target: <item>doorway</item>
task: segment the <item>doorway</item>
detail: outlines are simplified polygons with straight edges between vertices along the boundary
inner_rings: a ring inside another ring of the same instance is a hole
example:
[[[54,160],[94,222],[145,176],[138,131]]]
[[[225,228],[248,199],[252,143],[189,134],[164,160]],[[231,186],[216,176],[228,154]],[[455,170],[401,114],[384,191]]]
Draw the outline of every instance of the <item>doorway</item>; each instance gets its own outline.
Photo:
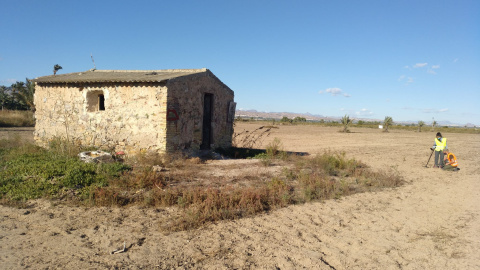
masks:
[[[204,96],[204,101],[203,120],[202,141],[202,143],[200,147],[200,149],[204,150],[205,149],[210,149],[210,146],[212,142],[212,123],[213,99],[213,94],[207,94],[207,92]]]

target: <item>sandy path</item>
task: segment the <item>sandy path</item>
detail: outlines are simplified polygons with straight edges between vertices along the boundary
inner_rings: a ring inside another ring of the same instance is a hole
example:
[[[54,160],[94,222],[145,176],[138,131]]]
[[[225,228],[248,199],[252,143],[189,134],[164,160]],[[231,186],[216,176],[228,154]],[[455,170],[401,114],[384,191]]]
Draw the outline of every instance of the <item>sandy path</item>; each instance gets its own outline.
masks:
[[[396,168],[408,182],[405,186],[374,193],[359,194],[337,200],[293,206],[251,218],[214,224],[201,229],[165,235],[159,231],[159,223],[168,213],[170,209],[112,208],[83,209],[52,205],[49,201],[35,201],[30,209],[16,209],[0,206],[0,264],[4,269],[47,268],[78,269],[83,268],[172,269],[480,269],[480,200],[480,157],[479,135],[465,134],[444,134],[448,139],[449,148],[457,155],[462,171],[448,172],[424,167],[435,133],[396,131],[385,134],[373,129],[353,129],[354,133],[347,134],[337,133],[338,128],[325,128],[305,126],[280,126],[263,144],[277,137],[281,139],[286,150],[319,153],[326,149],[346,151],[348,155],[361,159],[374,168]],[[125,240],[129,249],[125,253],[110,255],[110,251],[122,246]],[[253,129],[255,125],[239,124],[236,129]]]

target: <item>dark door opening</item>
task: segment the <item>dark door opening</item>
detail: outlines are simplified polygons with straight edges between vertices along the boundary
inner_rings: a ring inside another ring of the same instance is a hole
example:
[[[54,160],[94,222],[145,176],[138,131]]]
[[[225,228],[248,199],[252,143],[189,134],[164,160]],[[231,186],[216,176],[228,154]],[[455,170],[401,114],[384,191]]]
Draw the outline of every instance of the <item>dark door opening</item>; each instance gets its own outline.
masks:
[[[105,110],[105,99],[103,94],[99,94],[98,99],[98,103],[99,105],[98,110],[103,111]]]
[[[210,149],[210,146],[212,142],[212,124],[211,126],[212,118],[212,117],[213,94],[205,94],[204,97],[204,103],[203,122],[202,139],[202,143],[200,147],[200,149],[204,150],[205,149]]]

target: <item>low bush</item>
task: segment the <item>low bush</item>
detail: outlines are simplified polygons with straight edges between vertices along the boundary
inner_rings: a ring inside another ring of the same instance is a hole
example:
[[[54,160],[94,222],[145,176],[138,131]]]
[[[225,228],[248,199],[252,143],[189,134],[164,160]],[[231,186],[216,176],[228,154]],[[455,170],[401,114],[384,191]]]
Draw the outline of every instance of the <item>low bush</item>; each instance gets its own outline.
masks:
[[[189,159],[179,155],[175,158],[143,157],[150,164],[144,165],[135,160],[132,166],[121,163],[94,164],[84,163],[68,151],[63,151],[64,147],[55,148],[48,150],[31,145],[24,145],[20,147],[0,149],[0,202],[13,205],[23,201],[42,197],[93,206],[117,206],[136,205],[161,207],[176,206],[180,211],[178,216],[174,215],[162,225],[163,229],[176,231],[199,227],[207,223],[228,219],[235,219],[253,215],[292,204],[297,204],[311,201],[337,198],[355,193],[369,191],[387,187],[395,187],[402,184],[402,178],[396,171],[376,172],[357,160],[347,158],[345,153],[328,152],[314,157],[287,155],[279,140],[274,140],[261,155],[271,161],[282,165],[283,169],[274,176],[254,175],[245,176],[243,185],[231,185],[239,180],[221,179],[216,183],[198,181],[199,173],[210,168],[196,159]],[[160,162],[162,170],[158,169]],[[157,169],[153,169],[153,163]]]
[[[14,200],[24,200],[33,199],[41,197],[54,198],[61,198],[67,189],[77,189],[81,193],[88,192],[88,188],[93,185],[101,187],[108,185],[108,180],[117,177],[124,171],[128,170],[129,166],[117,163],[104,164],[84,163],[74,156],[66,155],[62,155],[54,151],[49,151],[45,149],[31,145],[23,145],[20,147],[0,150],[0,187],[0,197],[3,201]]]

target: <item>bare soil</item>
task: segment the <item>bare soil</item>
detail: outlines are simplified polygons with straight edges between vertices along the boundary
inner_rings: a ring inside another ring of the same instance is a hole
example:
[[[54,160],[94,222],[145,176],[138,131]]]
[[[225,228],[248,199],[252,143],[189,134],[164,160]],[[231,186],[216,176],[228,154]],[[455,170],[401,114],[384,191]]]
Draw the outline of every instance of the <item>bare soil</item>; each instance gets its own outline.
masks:
[[[435,132],[392,131],[387,134],[376,129],[351,129],[353,133],[339,133],[336,127],[300,126],[278,126],[262,143],[263,148],[277,136],[282,142],[285,150],[314,154],[326,151],[345,151],[349,157],[354,157],[377,169],[393,168],[401,173],[408,183],[404,186],[379,192],[358,194],[340,199],[292,206],[254,217],[212,224],[200,229],[167,234],[161,231],[159,224],[175,210],[168,208],[83,208],[66,206],[43,200],[32,201],[27,208],[0,207],[0,263],[2,269],[46,268],[71,269],[327,269],[480,269],[480,184],[480,136],[473,134],[443,134],[448,140],[448,145],[458,158],[461,170],[455,173],[432,168],[426,166]],[[253,161],[236,161],[228,160],[205,164],[212,167],[212,176],[230,178],[236,174],[248,173],[251,168],[262,168]],[[258,128],[257,124],[241,123],[236,126],[236,132]],[[123,247],[125,242],[126,252],[111,255],[111,251]]]

